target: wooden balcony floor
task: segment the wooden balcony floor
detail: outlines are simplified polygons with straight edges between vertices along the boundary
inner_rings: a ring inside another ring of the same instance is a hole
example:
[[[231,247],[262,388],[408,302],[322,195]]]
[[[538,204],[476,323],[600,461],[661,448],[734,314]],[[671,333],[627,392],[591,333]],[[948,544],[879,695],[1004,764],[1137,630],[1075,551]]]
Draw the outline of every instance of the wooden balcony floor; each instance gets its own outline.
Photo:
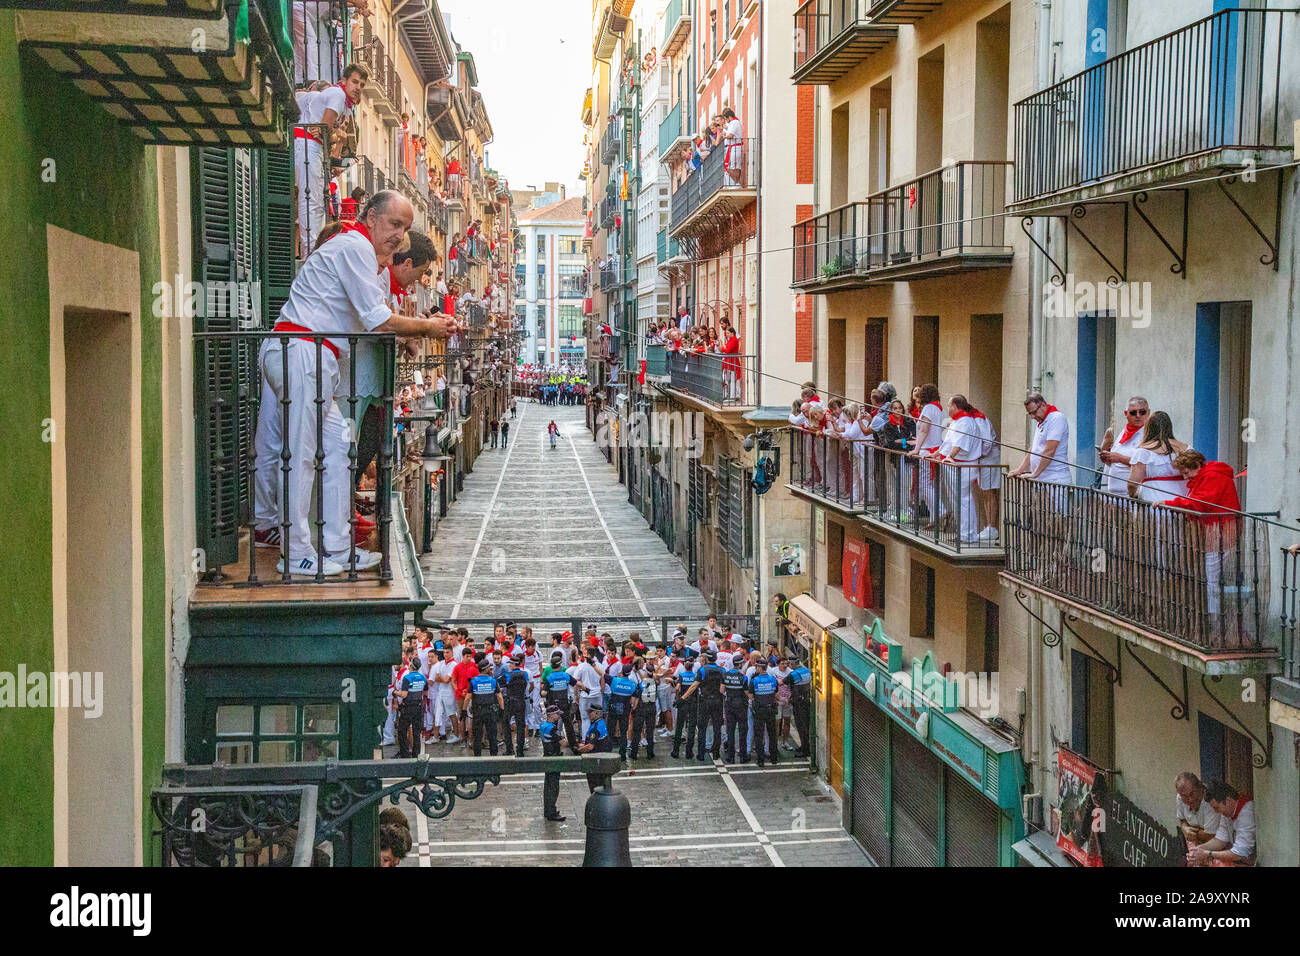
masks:
[[[403,548],[398,547],[397,536],[390,531],[394,545],[390,547],[392,580],[380,583],[378,568],[358,572],[358,580],[349,582],[347,572],[317,584],[312,578],[295,576],[290,584],[285,584],[276,568],[280,551],[266,548],[255,549],[255,564],[258,583],[249,583],[249,533],[245,530],[240,537],[238,563],[222,567],[223,580],[216,582],[200,582],[191,594],[191,607],[278,603],[387,602],[413,600],[417,589],[407,566]],[[373,549],[378,544],[373,535],[366,544]]]

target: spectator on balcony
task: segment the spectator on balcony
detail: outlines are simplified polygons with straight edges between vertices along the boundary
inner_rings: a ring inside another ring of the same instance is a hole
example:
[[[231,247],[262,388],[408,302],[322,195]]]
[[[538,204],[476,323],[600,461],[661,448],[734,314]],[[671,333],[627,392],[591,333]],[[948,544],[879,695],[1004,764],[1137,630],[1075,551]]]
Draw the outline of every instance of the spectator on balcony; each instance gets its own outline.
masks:
[[[1223,781],[1211,781],[1206,788],[1206,795],[1211,807],[1220,817],[1220,824],[1214,838],[1188,850],[1188,863],[1195,866],[1220,865],[1254,865],[1256,857],[1256,820],[1253,799],[1250,794],[1242,794]]]
[[[341,213],[340,218],[344,221],[355,222],[358,210],[364,205],[367,193],[363,187],[357,186],[348,197],[341,202]]]
[[[349,339],[331,336],[318,346],[310,335],[317,332],[388,332],[416,337],[447,336],[445,318],[415,318],[399,315],[390,309],[377,282],[380,257],[389,258],[398,250],[412,224],[415,213],[408,200],[393,191],[381,191],[364,206],[357,225],[347,227],[306,261],[295,277],[275,330],[287,336],[267,339],[258,354],[263,383],[256,442],[256,546],[280,548],[279,528],[288,525],[287,562],[282,556],[279,570],[313,575],[342,573],[352,543],[350,523],[349,431],[337,400],[351,388],[342,371],[348,367]],[[317,458],[324,462],[316,497],[325,522],[319,530],[320,550],[313,543],[307,514],[317,475]],[[289,484],[287,501],[280,497],[282,452],[288,452]],[[357,548],[357,568],[370,568],[379,562],[381,556]],[[316,404],[318,391],[330,396],[320,413]],[[281,417],[287,414],[287,430],[282,431]]]
[[[1103,465],[1103,489],[1111,494],[1124,495],[1128,493],[1129,473],[1134,452],[1143,440],[1143,433],[1150,415],[1149,404],[1145,398],[1134,396],[1127,402],[1125,426],[1117,439],[1113,425],[1107,429],[1098,455]]]
[[[1223,820],[1206,798],[1206,788],[1193,772],[1181,772],[1176,779],[1176,824],[1190,847],[1197,847],[1215,838]]]
[[[1001,462],[1001,446],[991,419],[984,415],[976,420],[980,430],[981,447],[976,493],[981,542],[991,546],[999,536],[1000,512],[1000,495],[1002,471]]]
[[[733,183],[740,184],[742,179],[744,171],[743,162],[744,142],[743,125],[732,109],[728,107],[722,111],[723,125],[722,129],[725,148],[725,165],[729,176]]]
[[[322,126],[331,131],[351,114],[369,77],[368,70],[357,64],[350,64],[343,72],[343,81],[320,92],[300,94],[297,98],[300,114],[299,125],[294,127],[295,147],[295,162],[298,172],[298,220],[301,254],[304,259],[312,252],[311,241],[324,224],[326,195],[324,158],[322,152],[322,139],[313,127]]]
[[[923,404],[920,397],[922,386],[916,385],[913,389],[911,395],[911,401],[908,407],[907,413],[915,423],[919,420]]]
[[[725,396],[732,401],[740,401],[742,389],[742,365],[739,358],[740,344],[734,328],[728,319],[723,319],[722,324],[723,334],[722,341],[718,349],[720,353],[729,357],[724,359],[722,368]]]
[[[1071,484],[1069,454],[1069,424],[1064,414],[1053,405],[1049,404],[1040,393],[1030,393],[1024,404],[1027,414],[1037,423],[1030,450],[1011,476],[1021,476],[1056,484]]]
[[[679,309],[678,320],[678,330],[684,335],[692,324],[689,307],[683,306]]]
[[[940,402],[940,394],[936,385],[928,383],[920,387],[921,409],[917,419],[916,434],[916,447],[911,454],[918,458],[929,458],[936,454],[943,441],[943,422],[944,412]],[[918,511],[923,507],[928,515],[928,528],[936,521],[942,504],[935,492],[933,465],[928,462],[921,462],[917,469],[917,489]]]
[[[870,412],[867,407],[852,403],[844,408],[841,435],[843,444],[842,459],[847,465],[845,488],[849,495],[851,505],[864,502],[865,485],[867,481],[867,453],[872,441],[872,434],[870,430]]]
[[[956,515],[956,532],[964,544],[991,544],[996,532],[980,522],[983,509],[977,506],[977,493],[980,468],[974,467],[984,455],[984,430],[979,423],[987,418],[963,396],[958,394],[951,396],[948,408],[951,421],[944,435],[943,443],[936,457],[948,464],[938,466],[943,476],[941,513],[948,512]]]
[[[338,75],[339,57],[342,47],[340,35],[341,23],[333,17],[333,8],[337,5],[331,0],[293,0],[293,42],[295,83],[301,84],[316,80],[332,81]],[[348,0],[348,5],[354,8],[356,20],[369,13],[368,0]]]
[[[462,168],[458,159],[454,157],[448,161],[446,169],[446,179],[448,190],[452,196],[458,196],[461,192],[461,182]]]
[[[1178,456],[1189,448],[1187,444],[1175,438],[1170,416],[1161,410],[1149,416],[1139,444],[1130,453],[1130,468],[1125,485],[1128,496],[1150,503],[1158,504],[1171,498],[1186,496],[1189,492],[1187,483],[1174,464]]]

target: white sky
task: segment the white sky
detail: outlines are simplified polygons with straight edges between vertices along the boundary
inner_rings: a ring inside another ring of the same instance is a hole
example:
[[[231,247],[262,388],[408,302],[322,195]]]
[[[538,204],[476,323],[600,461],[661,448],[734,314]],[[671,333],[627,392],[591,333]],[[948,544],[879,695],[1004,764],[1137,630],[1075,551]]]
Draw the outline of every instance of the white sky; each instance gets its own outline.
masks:
[[[512,189],[541,188],[546,180],[566,183],[569,197],[582,196],[580,176],[585,157],[581,116],[584,94],[591,81],[591,52],[592,32],[590,0],[440,0],[439,4],[461,49],[473,54],[482,93],[495,136],[487,151],[491,167],[507,178]]]

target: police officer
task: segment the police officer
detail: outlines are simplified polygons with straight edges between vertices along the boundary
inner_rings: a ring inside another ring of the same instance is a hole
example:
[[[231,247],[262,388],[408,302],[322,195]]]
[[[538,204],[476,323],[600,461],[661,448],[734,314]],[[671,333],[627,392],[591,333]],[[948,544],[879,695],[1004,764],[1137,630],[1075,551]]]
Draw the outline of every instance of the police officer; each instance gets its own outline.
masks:
[[[810,757],[810,722],[812,675],[808,668],[800,664],[786,677],[786,681],[791,687],[791,703],[794,722],[799,741],[798,757]]]
[[[620,757],[625,760],[627,756],[627,740],[634,708],[639,704],[640,685],[634,672],[630,675],[620,672],[618,676],[611,679],[609,683],[609,708],[612,719],[612,734],[617,743]]]
[[[502,715],[502,728],[506,755],[525,756],[526,717],[527,705],[531,682],[523,666],[524,656],[522,652],[516,652],[511,658],[511,665],[502,687],[505,704],[505,708]],[[510,724],[512,718],[515,722],[515,740],[512,747]]]
[[[605,752],[611,752],[611,743],[607,726],[604,716],[603,708],[598,704],[593,704],[588,707],[589,728],[583,742],[578,748],[580,753]],[[588,773],[589,790],[594,793],[598,786],[599,775]]]
[[[723,673],[723,688],[725,696],[725,717],[727,733],[726,756],[726,763],[735,763],[738,749],[741,763],[748,762],[748,748],[747,719],[749,682],[743,670],[737,667],[736,660],[744,661],[738,654],[729,669]]]
[[[559,721],[560,707],[552,705],[547,708],[544,720],[540,723],[539,732],[544,756],[561,756],[561,741]],[[565,822],[565,817],[559,814],[557,806],[560,787],[560,772],[545,772],[544,777],[544,819],[553,822]]]
[[[543,690],[548,708],[555,707],[558,711],[558,719],[562,726],[571,751],[577,753],[577,738],[574,723],[572,699],[573,678],[566,669],[564,652],[557,650],[552,653],[550,667],[543,673]]]
[[[496,679],[490,674],[491,664],[485,659],[480,665],[480,674],[469,681],[469,691],[471,699],[471,713],[473,720],[473,751],[475,756],[481,756],[483,739],[486,734],[491,755],[496,757],[498,748],[497,734],[498,714],[504,710],[504,703]]]
[[[400,700],[396,728],[399,758],[416,758],[423,722],[423,703],[427,685],[427,678],[419,669],[419,662],[413,652],[407,660],[407,672],[394,690],[394,696]],[[412,743],[408,747],[408,732]]]
[[[693,693],[698,697],[696,725],[697,730],[696,747],[699,762],[707,762],[706,745],[708,730],[713,729],[711,755],[715,760],[720,756],[722,743],[723,669],[717,665],[715,653],[706,653],[704,657],[705,663],[699,670]]]
[[[639,701],[634,712],[631,736],[631,759],[636,760],[641,739],[645,738],[647,759],[654,759],[654,744],[657,719],[657,703],[659,684],[652,668],[647,668],[643,658],[637,657],[633,665],[633,673],[638,675],[639,687]]]
[[[675,680],[676,690],[676,724],[672,750],[670,756],[675,759],[679,758],[681,742],[684,734],[687,742],[686,759],[692,759],[696,723],[697,703],[689,694],[698,676],[694,669],[694,660],[689,656],[684,656]]]
[[[749,699],[752,707],[753,725],[753,751],[759,767],[764,767],[764,735],[766,734],[770,762],[774,764],[778,763],[776,717],[777,708],[776,693],[779,682],[775,677],[767,673],[767,661],[761,657],[755,664],[756,672],[750,680]]]

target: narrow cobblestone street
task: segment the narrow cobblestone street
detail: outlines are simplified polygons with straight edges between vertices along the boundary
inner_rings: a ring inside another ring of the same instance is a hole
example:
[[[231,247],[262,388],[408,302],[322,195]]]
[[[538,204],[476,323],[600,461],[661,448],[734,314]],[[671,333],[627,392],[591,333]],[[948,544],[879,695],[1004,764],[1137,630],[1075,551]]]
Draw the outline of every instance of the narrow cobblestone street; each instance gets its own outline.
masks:
[[[550,407],[521,401],[506,448],[485,449],[422,562],[428,589],[440,598],[429,617],[449,621],[513,620],[521,625],[541,619],[668,618],[701,622],[710,611],[701,593],[687,583],[685,569],[627,500],[627,492],[585,428],[583,407]],[[653,760],[643,756],[614,780],[632,804],[631,848],[637,865],[719,864],[736,865],[867,865],[867,859],[840,825],[840,802],[809,770],[808,760],[790,760],[769,768],[670,759],[671,742],[658,737]],[[541,775],[510,776],[475,800],[460,804],[445,821],[430,821],[408,805],[415,845],[403,866],[524,865],[577,865],[586,839],[582,816],[589,789],[583,774],[563,776],[559,807],[567,822],[550,824],[542,819]],[[425,746],[431,757],[460,757],[466,752],[462,744]],[[553,418],[561,430],[556,449],[550,449],[545,430]],[[624,622],[606,628],[620,638],[639,625]],[[486,623],[466,625],[480,639],[488,634]],[[555,626],[535,626],[543,640]]]

